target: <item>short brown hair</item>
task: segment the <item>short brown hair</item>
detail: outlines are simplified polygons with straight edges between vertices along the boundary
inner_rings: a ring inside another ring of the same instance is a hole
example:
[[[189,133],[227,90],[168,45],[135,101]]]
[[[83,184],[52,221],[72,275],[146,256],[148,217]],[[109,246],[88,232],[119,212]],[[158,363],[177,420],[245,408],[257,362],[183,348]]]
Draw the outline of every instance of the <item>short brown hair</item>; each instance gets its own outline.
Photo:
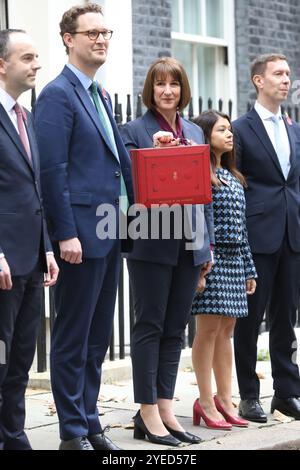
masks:
[[[174,58],[168,57],[163,57],[156,60],[151,66],[146,77],[143,89],[142,98],[145,105],[148,109],[155,109],[154,94],[154,83],[157,78],[165,79],[169,75],[175,80],[179,82],[181,87],[181,95],[178,107],[179,111],[182,111],[188,104],[191,98],[191,93],[187,75],[181,63]]]
[[[263,75],[269,62],[274,62],[280,60],[288,61],[285,55],[278,53],[273,53],[271,54],[265,54],[261,55],[254,59],[252,63],[251,64],[251,79],[257,92],[259,91],[254,83],[253,78],[256,75]]]
[[[87,13],[99,13],[103,15],[103,11],[101,6],[95,3],[90,3],[84,6],[75,6],[66,11],[63,15],[62,19],[60,23],[60,34],[63,40],[64,33],[75,33],[77,26],[77,21],[78,17]],[[69,49],[64,43],[66,50],[67,54],[69,54]]]

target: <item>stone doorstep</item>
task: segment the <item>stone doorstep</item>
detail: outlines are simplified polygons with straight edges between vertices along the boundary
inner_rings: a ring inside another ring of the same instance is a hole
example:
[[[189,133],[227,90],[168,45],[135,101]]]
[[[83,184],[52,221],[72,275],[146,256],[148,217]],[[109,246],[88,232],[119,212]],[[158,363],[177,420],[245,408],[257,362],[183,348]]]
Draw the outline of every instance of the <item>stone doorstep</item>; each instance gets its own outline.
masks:
[[[118,381],[129,380],[132,378],[132,374],[131,361],[130,357],[126,357],[125,359],[121,360],[109,361],[105,361],[102,368],[102,383],[111,384]],[[48,390],[51,390],[50,375],[50,371],[48,371],[41,373],[30,371],[29,375],[29,379],[28,388],[36,388]],[[179,369],[182,370],[188,367],[191,367],[191,350],[188,348],[182,351]]]

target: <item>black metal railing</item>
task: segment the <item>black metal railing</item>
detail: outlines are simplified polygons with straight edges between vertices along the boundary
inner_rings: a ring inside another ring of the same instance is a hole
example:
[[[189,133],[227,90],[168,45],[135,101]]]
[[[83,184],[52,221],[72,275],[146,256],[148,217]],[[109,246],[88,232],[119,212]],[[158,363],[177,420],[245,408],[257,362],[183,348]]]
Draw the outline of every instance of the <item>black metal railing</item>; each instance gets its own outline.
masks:
[[[126,344],[126,322],[129,321],[129,336],[134,319],[133,303],[129,285],[125,285],[124,278],[125,263],[122,259],[118,291],[118,345],[116,345],[115,328],[113,330],[108,355],[109,360],[124,359],[130,350],[130,339]],[[54,294],[54,288],[49,288],[49,320],[46,320],[45,311],[45,306],[41,314],[41,326],[37,344],[37,368],[38,372],[44,372],[47,368],[47,331],[51,333],[53,326],[55,317]],[[233,101],[229,99],[226,104],[221,98],[215,104],[211,98],[208,99],[206,105],[200,96],[198,102],[199,113],[207,109],[213,109],[215,105],[217,110],[226,112],[232,118]],[[141,117],[143,113],[142,98],[140,93],[137,98],[136,112],[132,113],[131,96],[127,94],[126,115],[125,121],[129,122],[135,117]],[[195,318],[192,316],[188,325],[184,342],[184,347],[191,347],[195,333]],[[123,114],[122,105],[119,101],[118,94],[115,94],[114,109],[114,119],[119,126],[123,123]],[[295,121],[299,122],[299,108],[287,106],[286,111]],[[188,107],[187,116],[191,121],[194,117],[194,111],[193,100],[191,100]],[[263,330],[268,329],[268,322],[266,317],[262,325]],[[35,101],[35,93],[33,89],[32,98],[32,107],[34,107]],[[129,301],[125,307],[125,293],[127,291]],[[299,312],[298,314],[296,326],[300,326]],[[252,106],[249,102],[246,108],[250,109]],[[300,313],[300,304],[298,310]]]

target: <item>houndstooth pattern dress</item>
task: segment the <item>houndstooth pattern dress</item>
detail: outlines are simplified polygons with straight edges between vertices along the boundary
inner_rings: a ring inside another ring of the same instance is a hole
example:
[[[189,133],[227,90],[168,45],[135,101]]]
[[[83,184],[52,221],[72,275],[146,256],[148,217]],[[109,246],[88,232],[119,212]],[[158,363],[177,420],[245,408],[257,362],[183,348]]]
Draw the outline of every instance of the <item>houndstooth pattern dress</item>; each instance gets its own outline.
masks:
[[[206,288],[203,293],[195,295],[192,306],[192,314],[214,314],[232,317],[244,317],[248,315],[246,287],[246,280],[257,276],[248,241],[245,214],[245,204],[244,189],[240,182],[226,169],[217,169],[216,174],[222,185],[218,188],[213,187],[213,200],[215,235],[215,248],[214,253],[215,263],[211,272],[206,277]]]

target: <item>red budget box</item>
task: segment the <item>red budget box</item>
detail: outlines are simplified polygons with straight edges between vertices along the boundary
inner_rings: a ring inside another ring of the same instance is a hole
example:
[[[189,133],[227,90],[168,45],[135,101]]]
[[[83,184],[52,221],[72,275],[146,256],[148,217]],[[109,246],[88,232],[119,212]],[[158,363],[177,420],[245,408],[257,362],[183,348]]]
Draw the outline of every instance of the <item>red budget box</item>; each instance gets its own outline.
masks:
[[[153,204],[178,204],[182,205],[187,204],[206,204],[212,202],[211,188],[210,165],[210,154],[209,145],[198,145],[194,146],[185,146],[158,148],[132,149],[130,150],[132,161],[133,177],[135,197],[135,202],[149,207]]]

